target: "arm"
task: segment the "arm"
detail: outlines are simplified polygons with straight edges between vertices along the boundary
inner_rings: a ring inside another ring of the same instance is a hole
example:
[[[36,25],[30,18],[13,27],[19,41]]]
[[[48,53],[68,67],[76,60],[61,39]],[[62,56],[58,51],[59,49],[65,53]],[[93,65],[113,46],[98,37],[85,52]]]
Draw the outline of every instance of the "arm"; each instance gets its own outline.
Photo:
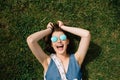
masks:
[[[49,57],[42,49],[40,45],[39,46],[38,41],[42,39],[44,37],[52,32],[51,28],[47,28],[47,29],[40,31],[34,33],[27,37],[27,42],[29,47],[34,55],[43,66],[45,70],[46,69],[48,65],[48,61]],[[50,23],[47,25],[50,26]]]
[[[60,21],[58,21],[60,27],[64,30],[80,37],[81,37],[81,38],[78,49],[77,50],[75,53],[75,56],[79,64],[81,65],[84,59],[88,49],[90,41],[91,36],[89,31],[84,29],[80,28],[71,27],[63,25],[64,24]]]

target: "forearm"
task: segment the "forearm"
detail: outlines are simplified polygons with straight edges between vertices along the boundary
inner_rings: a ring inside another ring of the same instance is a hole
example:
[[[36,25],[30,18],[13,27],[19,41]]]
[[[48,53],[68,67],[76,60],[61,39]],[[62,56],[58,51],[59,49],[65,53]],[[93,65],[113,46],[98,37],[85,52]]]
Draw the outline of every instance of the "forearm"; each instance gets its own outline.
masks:
[[[73,27],[65,26],[61,26],[62,29],[75,35],[82,37],[86,37],[90,36],[90,32],[87,30],[80,28]]]
[[[38,41],[52,32],[53,31],[49,28],[47,28],[47,29],[39,31],[34,33],[29,36],[28,35],[27,41],[32,42],[37,42]]]
[[[91,36],[89,31],[81,28],[72,27],[66,26],[61,26],[62,29],[73,34],[81,37],[79,45],[77,51],[75,52],[75,56],[78,61],[79,64],[81,65],[84,59],[88,49],[90,41]]]

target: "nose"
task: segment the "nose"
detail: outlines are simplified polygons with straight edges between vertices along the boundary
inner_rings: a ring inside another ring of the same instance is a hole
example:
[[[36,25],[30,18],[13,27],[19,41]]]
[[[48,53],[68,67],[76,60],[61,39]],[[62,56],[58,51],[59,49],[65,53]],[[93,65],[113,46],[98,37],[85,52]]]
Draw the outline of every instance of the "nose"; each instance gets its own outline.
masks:
[[[60,38],[58,38],[57,42],[61,42]]]

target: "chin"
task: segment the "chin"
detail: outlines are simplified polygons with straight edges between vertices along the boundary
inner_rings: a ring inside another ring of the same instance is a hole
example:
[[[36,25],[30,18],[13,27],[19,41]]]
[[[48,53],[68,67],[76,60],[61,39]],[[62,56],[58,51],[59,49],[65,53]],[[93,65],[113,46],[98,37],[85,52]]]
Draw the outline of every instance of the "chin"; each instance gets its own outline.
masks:
[[[56,50],[57,55],[58,54],[63,54],[67,52],[64,50],[60,51]]]

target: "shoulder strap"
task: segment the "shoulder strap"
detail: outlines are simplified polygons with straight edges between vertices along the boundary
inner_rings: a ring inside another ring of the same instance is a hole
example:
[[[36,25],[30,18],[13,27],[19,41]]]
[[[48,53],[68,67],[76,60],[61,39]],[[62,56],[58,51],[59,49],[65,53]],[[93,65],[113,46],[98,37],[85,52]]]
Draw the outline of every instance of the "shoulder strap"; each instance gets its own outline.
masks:
[[[67,80],[66,76],[63,65],[60,59],[58,58],[57,57],[55,54],[51,54],[51,57],[55,63],[60,73],[61,79],[63,80]]]

